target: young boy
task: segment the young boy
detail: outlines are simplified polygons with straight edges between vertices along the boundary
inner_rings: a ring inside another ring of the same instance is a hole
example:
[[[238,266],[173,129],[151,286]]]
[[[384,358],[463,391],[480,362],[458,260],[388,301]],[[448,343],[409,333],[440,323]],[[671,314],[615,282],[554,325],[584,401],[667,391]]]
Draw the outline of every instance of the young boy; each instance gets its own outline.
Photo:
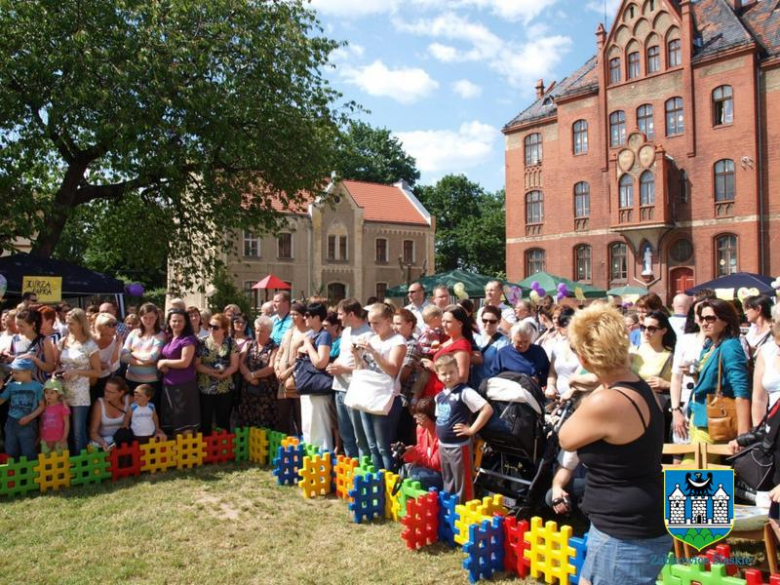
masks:
[[[8,418],[5,427],[5,450],[10,457],[17,459],[21,456],[26,457],[28,461],[36,460],[38,456],[36,445],[38,431],[37,418],[43,411],[45,406],[42,384],[31,379],[36,368],[34,362],[27,358],[16,358],[11,364],[11,373],[13,380],[7,384],[5,391],[0,396],[0,404],[10,400]]]
[[[134,389],[134,401],[130,408],[125,415],[124,426],[131,429],[136,440],[141,444],[148,443],[154,436],[159,436],[164,440],[167,438],[160,428],[158,416],[154,404],[150,402],[154,394],[154,388],[148,384],[141,384]]]
[[[459,494],[461,504],[473,500],[472,459],[472,437],[485,425],[493,414],[493,410],[489,403],[473,389],[459,382],[459,374],[456,360],[452,354],[446,354],[439,357],[435,363],[436,373],[445,388],[435,397],[436,405],[436,431],[439,442],[439,449],[444,492]],[[478,414],[472,424],[473,413]]]
[[[429,357],[435,353],[439,348],[441,343],[448,339],[444,334],[442,328],[442,311],[436,305],[428,305],[422,312],[422,318],[425,325],[418,339],[423,357]]]

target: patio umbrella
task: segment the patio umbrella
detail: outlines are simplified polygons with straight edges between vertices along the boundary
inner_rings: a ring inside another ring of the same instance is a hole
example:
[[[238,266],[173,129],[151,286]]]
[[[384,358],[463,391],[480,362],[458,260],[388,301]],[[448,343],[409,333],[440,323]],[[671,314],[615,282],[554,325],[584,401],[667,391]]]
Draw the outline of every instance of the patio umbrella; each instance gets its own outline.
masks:
[[[479,298],[484,297],[484,288],[487,283],[494,280],[498,280],[502,285],[515,286],[513,283],[493,277],[465,271],[458,269],[449,271],[438,274],[425,276],[413,282],[421,284],[429,293],[435,287],[442,284],[446,286],[451,294],[455,296],[454,288],[456,284],[461,283],[466,293],[472,298]],[[384,293],[388,297],[405,297],[409,285],[403,284],[389,289]],[[527,292],[521,288],[521,294],[526,294]]]
[[[715,290],[722,289],[732,290],[735,297],[740,288],[755,289],[759,293],[767,294],[773,297],[775,295],[775,291],[772,286],[773,279],[770,277],[752,273],[742,272],[724,276],[714,280],[700,284],[685,291],[687,295],[695,295],[699,290],[706,289],[711,289]]]
[[[291,289],[290,285],[286,283],[277,277],[272,274],[269,274],[261,280],[254,285],[253,285],[252,289],[282,289],[287,290]]]
[[[538,272],[520,281],[518,285],[530,289],[534,282],[538,282],[541,287],[548,294],[555,296],[559,284],[563,283],[570,292],[575,292],[576,288],[580,288],[583,292],[585,298],[593,299],[606,297],[607,293],[605,290],[581,283],[576,282],[566,278],[558,276],[545,272]]]
[[[647,288],[638,286],[623,286],[608,290],[606,294],[617,296],[636,295],[640,296],[648,293],[649,292]]]

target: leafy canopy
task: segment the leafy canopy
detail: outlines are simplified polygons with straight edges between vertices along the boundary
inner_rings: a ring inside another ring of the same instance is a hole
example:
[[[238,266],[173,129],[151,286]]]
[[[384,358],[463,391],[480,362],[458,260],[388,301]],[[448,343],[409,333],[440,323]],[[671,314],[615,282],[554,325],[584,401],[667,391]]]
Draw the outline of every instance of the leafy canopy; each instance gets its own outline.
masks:
[[[274,197],[286,204],[319,187],[333,167],[333,145],[340,126],[347,122],[354,105],[335,106],[340,97],[320,73],[336,43],[324,37],[313,11],[301,0],[271,1],[245,0],[0,0],[0,173],[0,249],[11,249],[15,238],[31,238],[34,252],[49,257],[78,208],[107,202],[125,231],[151,239],[189,274],[213,265],[233,231],[273,229],[281,217],[270,208]]]

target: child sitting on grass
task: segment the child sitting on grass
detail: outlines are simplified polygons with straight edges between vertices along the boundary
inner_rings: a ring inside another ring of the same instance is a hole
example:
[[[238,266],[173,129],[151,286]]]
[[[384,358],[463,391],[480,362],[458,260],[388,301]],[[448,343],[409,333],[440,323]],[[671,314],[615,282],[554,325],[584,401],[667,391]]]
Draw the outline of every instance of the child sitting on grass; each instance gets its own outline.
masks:
[[[458,367],[454,355],[445,353],[436,360],[435,367],[439,380],[444,384],[444,388],[435,398],[436,433],[439,440],[439,451],[443,484],[443,490],[451,494],[459,494],[461,504],[472,500],[474,496],[473,491],[472,465],[473,459],[472,437],[485,425],[493,414],[493,410],[489,403],[473,389],[460,382]],[[478,414],[472,424],[473,413]]]
[[[41,452],[45,454],[54,451],[62,451],[68,448],[67,441],[70,428],[70,410],[64,399],[64,390],[62,382],[58,379],[52,378],[45,382],[43,388],[46,407],[41,417]]]
[[[38,381],[33,381],[32,377],[36,367],[33,361],[27,358],[15,358],[11,364],[10,369],[13,380],[7,384],[5,390],[0,396],[0,404],[6,401],[10,401],[7,421],[5,427],[5,451],[12,458],[17,459],[21,456],[26,457],[28,461],[35,461],[38,456],[36,446],[38,430],[37,417],[44,411],[43,386]]]
[[[148,384],[141,384],[134,389],[134,402],[127,411],[123,427],[131,429],[135,439],[140,444],[148,443],[153,437],[159,437],[164,440],[167,438],[164,432],[160,429],[158,416],[154,404],[150,402],[154,394],[154,388]]]

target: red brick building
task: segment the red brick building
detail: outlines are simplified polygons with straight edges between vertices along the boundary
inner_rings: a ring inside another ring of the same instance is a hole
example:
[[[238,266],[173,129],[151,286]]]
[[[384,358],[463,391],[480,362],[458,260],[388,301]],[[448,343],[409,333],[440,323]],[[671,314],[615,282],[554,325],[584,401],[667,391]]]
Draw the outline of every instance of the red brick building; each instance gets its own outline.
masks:
[[[506,125],[507,275],[517,281],[541,269],[603,288],[642,283],[663,296],[737,270],[780,275],[780,250],[774,251],[780,229],[780,1],[700,0],[624,0],[609,32],[600,25],[596,32],[596,55],[560,83],[537,83],[537,100]]]

